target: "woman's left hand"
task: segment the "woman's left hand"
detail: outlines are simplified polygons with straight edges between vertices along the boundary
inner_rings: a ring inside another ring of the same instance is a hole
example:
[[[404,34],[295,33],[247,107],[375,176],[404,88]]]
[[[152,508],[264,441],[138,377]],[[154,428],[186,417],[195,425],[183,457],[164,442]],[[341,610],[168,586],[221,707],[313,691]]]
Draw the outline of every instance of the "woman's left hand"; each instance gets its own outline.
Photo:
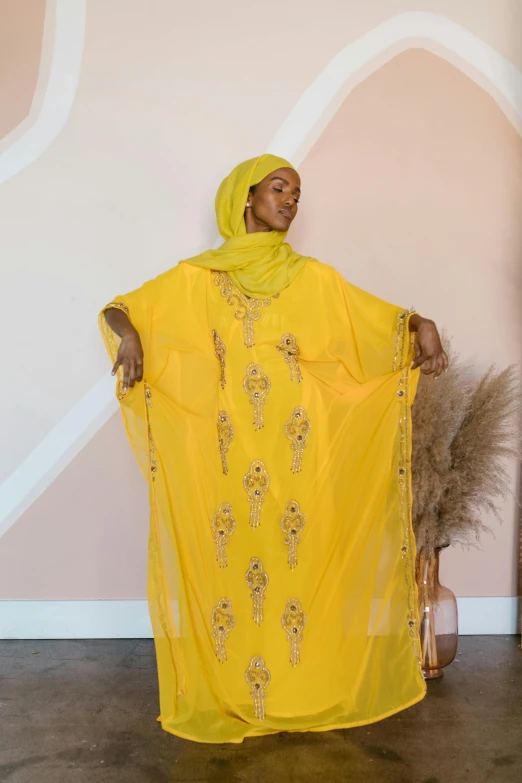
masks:
[[[419,322],[416,330],[415,353],[415,359],[412,365],[412,369],[420,367],[422,373],[427,375],[434,374],[434,378],[438,378],[440,374],[446,370],[448,366],[448,358],[442,347],[438,330],[434,322],[428,319],[419,317]]]

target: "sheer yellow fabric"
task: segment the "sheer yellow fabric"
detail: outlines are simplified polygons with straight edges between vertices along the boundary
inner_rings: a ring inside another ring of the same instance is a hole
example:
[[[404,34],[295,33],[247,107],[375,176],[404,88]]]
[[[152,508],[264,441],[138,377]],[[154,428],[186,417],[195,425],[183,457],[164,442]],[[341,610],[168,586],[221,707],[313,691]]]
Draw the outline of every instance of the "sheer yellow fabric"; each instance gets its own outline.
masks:
[[[410,411],[419,371],[412,372],[408,314],[345,282],[333,268],[310,260],[279,296],[262,302],[245,299],[227,275],[184,263],[111,304],[126,310],[141,336],[145,353],[145,381],[121,396],[121,409],[131,445],[149,481],[151,512],[149,563],[149,598],[159,671],[161,723],[165,731],[200,742],[241,742],[245,736],[354,726],[378,720],[420,701],[426,690],[420,667],[414,572],[415,547],[410,522]],[[100,324],[113,361],[118,342],[101,315]]]
[[[219,248],[207,251],[191,259],[187,259],[185,263],[212,270],[226,271],[240,292],[250,297],[266,298],[278,293],[288,286],[309,259],[295,252],[285,240],[287,233],[274,231],[246,233],[244,215],[250,187],[257,184],[271,173],[280,168],[294,168],[287,160],[268,154],[240,163],[222,182],[216,196],[216,217],[220,233],[226,240]]]

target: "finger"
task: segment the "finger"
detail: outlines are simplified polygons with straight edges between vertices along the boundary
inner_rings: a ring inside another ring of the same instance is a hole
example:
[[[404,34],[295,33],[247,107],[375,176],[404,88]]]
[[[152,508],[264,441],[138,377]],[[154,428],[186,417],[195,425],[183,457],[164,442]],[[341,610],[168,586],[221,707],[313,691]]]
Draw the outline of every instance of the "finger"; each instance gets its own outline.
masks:
[[[432,356],[429,362],[430,369],[432,374],[436,374],[438,369],[438,356]]]
[[[444,371],[444,357],[441,351],[436,357],[434,361],[434,366],[435,378],[438,378]]]
[[[113,366],[111,374],[114,376],[121,365],[121,361],[117,359],[117,360]]]
[[[436,379],[440,376],[444,369],[444,363],[442,355],[438,356],[440,357],[437,357],[434,377]]]
[[[422,365],[420,370],[422,374],[427,376],[433,374],[434,370],[433,369],[428,362],[427,364]]]
[[[143,361],[139,359],[136,363],[136,381],[140,383],[143,379]]]
[[[135,383],[136,376],[135,365],[134,360],[131,360],[129,374],[129,385],[131,388],[134,387]]]
[[[428,355],[423,352],[419,349],[419,353],[417,354],[415,359],[411,366],[411,369],[415,369],[420,366],[424,364],[429,358]]]
[[[421,372],[425,375],[430,375],[434,373],[436,369],[436,361],[432,356],[428,356],[424,362],[421,367]]]
[[[447,371],[449,364],[449,360],[447,355],[444,351],[443,353],[443,356],[444,372]]]
[[[126,392],[128,388],[129,383],[130,365],[129,360],[124,360],[123,363],[123,380],[122,378],[123,391]]]

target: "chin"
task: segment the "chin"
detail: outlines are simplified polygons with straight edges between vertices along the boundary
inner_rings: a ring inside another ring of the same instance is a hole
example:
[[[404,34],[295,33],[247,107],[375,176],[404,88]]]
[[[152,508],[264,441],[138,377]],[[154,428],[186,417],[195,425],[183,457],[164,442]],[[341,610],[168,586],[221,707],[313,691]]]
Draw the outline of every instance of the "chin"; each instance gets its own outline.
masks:
[[[274,221],[270,228],[273,230],[283,232],[287,232],[292,224],[292,220],[283,218],[278,219]]]

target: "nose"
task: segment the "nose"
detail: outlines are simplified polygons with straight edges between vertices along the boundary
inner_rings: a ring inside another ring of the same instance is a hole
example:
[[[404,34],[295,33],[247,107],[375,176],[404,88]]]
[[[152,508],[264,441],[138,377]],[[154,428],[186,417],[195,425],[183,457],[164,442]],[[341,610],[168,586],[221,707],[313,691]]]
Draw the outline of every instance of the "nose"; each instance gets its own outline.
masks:
[[[284,205],[289,207],[293,205],[294,201],[294,199],[291,193],[286,193],[284,197]]]

